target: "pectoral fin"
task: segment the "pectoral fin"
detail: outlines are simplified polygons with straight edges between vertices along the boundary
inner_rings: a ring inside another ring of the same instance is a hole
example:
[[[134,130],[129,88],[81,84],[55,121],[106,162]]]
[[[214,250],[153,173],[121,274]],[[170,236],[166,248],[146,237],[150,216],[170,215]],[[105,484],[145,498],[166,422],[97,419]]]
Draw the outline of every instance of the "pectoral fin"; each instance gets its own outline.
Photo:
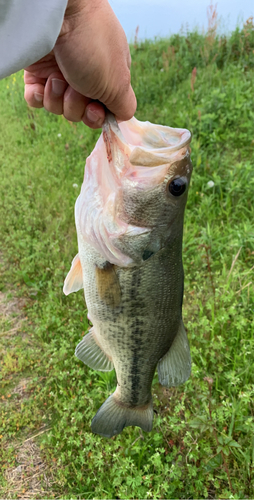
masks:
[[[71,268],[65,279],[64,284],[63,291],[65,295],[67,295],[73,292],[75,292],[83,288],[83,276],[81,264],[79,256],[79,254],[77,254],[74,258],[71,265]]]
[[[190,350],[186,332],[182,320],[180,326],[174,341],[165,356],[160,360],[158,364],[158,368],[159,382],[164,386],[170,387],[179,385],[185,382],[189,377],[191,373],[191,361]]]
[[[102,349],[98,344],[96,340],[96,337],[92,328],[89,332],[81,341],[77,346],[75,351],[75,355],[84,363],[94,370],[105,371],[109,371],[113,370],[114,366],[112,361]]]
[[[104,302],[109,306],[114,307],[112,308],[119,306],[121,299],[121,291],[119,282],[118,277],[115,270],[115,266],[107,262],[103,268],[96,267],[96,283],[98,292],[100,299]]]

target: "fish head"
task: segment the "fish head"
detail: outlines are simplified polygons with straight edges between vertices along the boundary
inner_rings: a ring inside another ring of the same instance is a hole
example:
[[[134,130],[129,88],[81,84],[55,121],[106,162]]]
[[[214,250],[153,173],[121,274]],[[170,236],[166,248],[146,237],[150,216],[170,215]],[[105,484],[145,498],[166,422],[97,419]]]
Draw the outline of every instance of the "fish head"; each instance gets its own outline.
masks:
[[[129,171],[123,176],[122,181],[121,191],[117,200],[117,215],[123,220],[136,226],[145,226],[154,229],[161,227],[164,228],[173,224],[177,225],[182,217],[186,205],[192,170],[189,148],[185,146],[178,151],[173,152],[167,162],[156,165],[158,160],[154,154],[153,162],[148,166],[135,165],[131,164]]]
[[[87,161],[84,184],[76,208],[76,223],[78,232],[110,262],[122,266],[134,265],[144,261],[144,256],[158,251],[171,240],[182,235],[183,219],[192,169],[189,144],[192,136],[188,130],[172,128],[139,121],[134,118],[118,125],[113,115],[109,114],[105,121],[102,134],[93,153]]]

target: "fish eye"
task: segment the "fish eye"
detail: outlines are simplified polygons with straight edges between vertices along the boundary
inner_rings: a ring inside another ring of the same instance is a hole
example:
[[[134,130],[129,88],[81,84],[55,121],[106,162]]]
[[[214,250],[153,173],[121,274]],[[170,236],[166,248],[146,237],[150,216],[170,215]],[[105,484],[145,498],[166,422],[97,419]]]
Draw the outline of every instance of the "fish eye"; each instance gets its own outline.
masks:
[[[186,191],[187,185],[188,182],[186,177],[180,177],[176,178],[167,185],[167,188],[170,193],[174,196],[176,197],[180,196]]]

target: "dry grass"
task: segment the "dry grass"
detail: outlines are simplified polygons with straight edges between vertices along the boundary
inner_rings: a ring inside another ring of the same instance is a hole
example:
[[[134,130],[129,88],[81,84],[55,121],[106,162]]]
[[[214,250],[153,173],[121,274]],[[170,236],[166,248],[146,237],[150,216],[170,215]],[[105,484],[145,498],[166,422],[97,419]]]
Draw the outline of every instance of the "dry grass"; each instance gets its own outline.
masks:
[[[23,298],[13,296],[9,301],[7,295],[0,290],[0,323],[4,327],[1,328],[0,337],[7,337],[15,335],[20,329],[22,322],[25,318],[24,316],[23,309],[27,301]],[[7,323],[12,326],[7,331],[4,326]]]
[[[17,447],[16,458],[17,466],[7,469],[5,473],[5,477],[8,483],[8,489],[5,493],[7,499],[18,498],[25,500],[30,499],[54,498],[53,487],[53,478],[52,471],[43,459],[41,450],[36,443],[33,438],[27,440]]]
[[[20,380],[16,386],[12,389],[12,393],[15,394],[17,394],[20,398],[24,399],[26,398],[29,391],[29,383],[31,382],[32,378],[30,377],[28,378],[24,378]]]

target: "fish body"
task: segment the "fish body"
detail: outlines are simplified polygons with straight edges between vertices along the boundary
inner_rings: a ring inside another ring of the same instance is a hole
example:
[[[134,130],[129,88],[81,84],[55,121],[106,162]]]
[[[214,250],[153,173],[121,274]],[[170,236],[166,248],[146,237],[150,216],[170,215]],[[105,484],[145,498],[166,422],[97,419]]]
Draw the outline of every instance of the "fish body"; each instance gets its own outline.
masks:
[[[112,115],[108,115],[102,134],[93,152],[87,160],[83,186],[75,207],[75,215],[79,250],[65,281],[64,290],[66,294],[84,287],[88,314],[93,326],[76,348],[76,356],[93,369],[108,371],[115,368],[117,377],[117,389],[99,409],[92,422],[92,431],[107,438],[119,434],[125,426],[136,425],[149,432],[152,428],[153,414],[151,386],[157,364],[160,383],[167,386],[174,386],[184,382],[190,375],[191,364],[189,346],[182,319],[182,305],[183,291],[182,240],[184,212],[192,168],[189,151],[190,133],[183,129],[175,129],[139,122],[135,118],[118,126]]]

